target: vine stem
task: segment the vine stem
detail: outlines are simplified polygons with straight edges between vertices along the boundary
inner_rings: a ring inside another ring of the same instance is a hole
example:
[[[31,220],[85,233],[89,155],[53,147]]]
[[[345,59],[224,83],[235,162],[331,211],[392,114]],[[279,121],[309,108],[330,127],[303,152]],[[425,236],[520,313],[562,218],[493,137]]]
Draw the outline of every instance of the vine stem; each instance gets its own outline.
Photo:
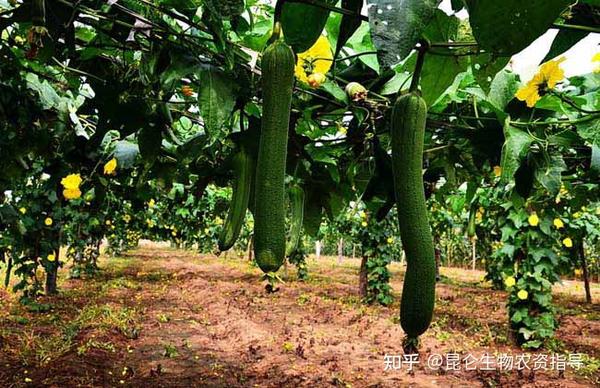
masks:
[[[593,119],[600,118],[600,113],[596,113],[573,120],[558,120],[547,122],[530,122],[510,121],[509,124],[516,126],[541,126],[560,125],[564,125],[577,124],[593,120]]]
[[[419,82],[420,80],[420,76],[423,66],[425,58],[426,53],[429,47],[429,43],[423,39],[417,49],[418,53],[417,60],[409,89],[411,93],[418,91]]]
[[[566,103],[572,107],[573,108],[580,112],[590,114],[595,114],[600,113],[600,111],[597,110],[593,111],[584,109],[580,107],[567,97],[566,97],[560,93],[553,91],[552,90],[552,94],[559,98],[561,101]]]
[[[564,30],[569,30],[584,31],[594,33],[600,33],[600,29],[588,26],[577,25],[567,24],[560,24],[556,23],[551,26],[554,28]]]

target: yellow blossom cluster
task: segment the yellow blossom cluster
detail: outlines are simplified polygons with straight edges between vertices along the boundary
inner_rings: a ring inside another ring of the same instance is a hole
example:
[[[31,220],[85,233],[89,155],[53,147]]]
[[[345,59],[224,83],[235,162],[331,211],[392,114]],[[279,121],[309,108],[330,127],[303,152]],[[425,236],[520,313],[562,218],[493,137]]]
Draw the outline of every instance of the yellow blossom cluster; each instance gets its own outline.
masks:
[[[81,197],[81,193],[80,186],[82,182],[82,178],[81,178],[80,174],[71,174],[60,180],[63,187],[63,196],[68,200],[77,199]]]
[[[326,81],[326,74],[332,66],[333,60],[333,56],[330,44],[328,40],[325,36],[320,36],[312,47],[302,53],[298,54],[298,59],[295,68],[295,74],[297,79],[302,82],[309,85],[314,88],[317,88]]]
[[[118,163],[116,158],[112,158],[111,160],[107,162],[104,166],[104,174],[107,175],[114,175],[116,174],[116,170]]]
[[[565,76],[564,71],[559,65],[567,59],[561,56],[561,58],[544,63],[539,70],[527,84],[517,91],[516,95],[517,99],[526,102],[528,107],[534,107],[544,94],[555,87],[557,83],[563,80]]]

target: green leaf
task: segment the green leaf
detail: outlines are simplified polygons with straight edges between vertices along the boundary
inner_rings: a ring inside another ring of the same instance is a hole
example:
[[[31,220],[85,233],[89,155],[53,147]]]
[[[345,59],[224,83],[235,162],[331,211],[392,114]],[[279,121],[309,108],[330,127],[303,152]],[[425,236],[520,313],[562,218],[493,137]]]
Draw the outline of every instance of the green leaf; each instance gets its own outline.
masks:
[[[520,165],[522,160],[527,154],[530,146],[534,139],[526,132],[511,126],[509,122],[509,118],[507,118],[504,128],[505,142],[502,149],[501,164],[503,180],[510,180]]]
[[[292,48],[297,53],[301,53],[312,47],[322,33],[327,21],[330,11],[319,7],[307,4],[299,3],[285,2],[282,9],[281,23],[285,40]],[[335,5],[338,0],[323,0],[324,4]]]
[[[475,37],[482,48],[506,56],[516,54],[528,46],[536,39],[547,31],[552,24],[572,1],[568,0],[531,0],[527,1],[515,0],[496,1],[474,0],[466,0],[470,23]]]
[[[191,55],[189,51],[167,45],[160,53],[151,56],[149,55],[142,57],[146,60],[141,63],[148,67],[149,77],[154,77],[158,76],[164,89],[170,89],[181,81],[181,79],[205,70],[208,66],[198,61],[197,57]],[[169,62],[161,67],[162,61]]]
[[[600,119],[596,118],[597,119],[592,119],[585,122],[579,123],[576,126],[578,134],[585,140],[592,144],[596,146],[600,146]]]
[[[139,149],[138,145],[126,140],[122,140],[118,142],[117,141],[114,153],[114,157],[117,159],[119,167],[124,169],[133,167],[136,158],[139,153]]]
[[[488,53],[484,53],[482,54],[470,56],[470,60],[473,74],[481,88],[487,92],[489,89],[490,85],[494,78],[494,76],[506,66],[510,60],[510,57],[501,57]]]
[[[347,46],[351,48],[356,52],[360,52],[375,51],[375,47],[372,41],[369,26],[367,23],[361,25],[348,41]],[[376,54],[371,55],[361,55],[359,58],[362,63],[379,73],[379,65]]]
[[[244,10],[244,0],[204,0],[204,3],[209,10],[215,15],[221,18],[226,19],[230,19],[233,17],[241,15]]]
[[[384,84],[382,88],[379,92],[379,94],[384,95],[392,95],[398,93],[403,86],[407,88],[410,84],[411,75],[403,71],[402,72],[396,73],[388,82]]]
[[[584,31],[570,30],[560,30],[554,39],[549,51],[545,57],[541,62],[542,63],[546,62],[562,54],[567,51],[577,43],[581,40],[585,38],[589,33]]]
[[[60,103],[61,99],[60,97],[53,88],[46,80],[40,81],[37,75],[32,73],[27,73],[26,78],[28,88],[34,91],[38,94],[40,99],[40,103],[43,109],[51,109],[57,107]]]
[[[487,99],[496,109],[503,111],[510,101],[514,99],[515,94],[519,87],[519,80],[517,75],[509,71],[500,71],[494,78],[491,84]]]
[[[451,0],[451,7],[453,11],[457,12],[463,9],[464,8],[464,4],[463,0]]]
[[[457,38],[460,21],[456,16],[447,15],[443,10],[436,9],[432,18],[423,34],[424,38],[431,42],[439,42],[456,41]]]
[[[348,99],[347,95],[343,89],[336,83],[332,82],[328,79],[325,83],[321,85],[321,88],[331,95],[337,100],[343,103],[348,103]]]
[[[214,69],[201,71],[199,77],[201,85],[198,95],[198,100],[200,107],[200,112],[208,131],[219,130],[224,124],[228,122],[232,113],[235,103],[233,83],[224,73]]]
[[[593,145],[592,148],[591,162],[590,169],[598,173],[600,173],[600,147],[596,145]]]
[[[139,151],[142,157],[147,163],[152,164],[156,159],[159,154],[161,149],[162,137],[162,132],[158,126],[154,125],[147,125],[140,131],[138,135],[138,139]]]
[[[543,187],[547,189],[550,195],[555,196],[557,195],[560,189],[562,180],[561,177],[562,172],[566,170],[567,167],[561,155],[552,155],[548,161],[545,157],[541,163],[536,163],[535,178]]]
[[[341,21],[336,45],[335,58],[338,56],[340,51],[346,43],[361,25],[361,20],[359,17],[350,15],[343,15]],[[362,9],[364,0],[342,0],[342,8],[354,12],[358,15]]]
[[[198,8],[203,2],[200,0],[161,0],[161,5],[169,8],[171,7],[175,9],[181,13],[191,18],[196,12]]]
[[[429,106],[432,106],[436,101],[453,83],[457,75],[466,70],[469,62],[463,57],[445,56],[426,56],[421,75],[421,88],[423,97]]]
[[[437,0],[368,0],[369,22],[371,29],[371,36],[374,44],[377,49],[379,62],[384,68],[391,67],[398,63],[409,55],[417,42],[421,39],[423,33],[431,20],[435,16],[435,11],[441,1]]]
[[[328,164],[337,165],[337,160],[336,162],[335,155],[328,153],[329,149],[325,147],[317,147],[312,144],[306,146],[307,151],[313,160],[319,162]]]
[[[520,310],[516,310],[513,314],[511,318],[511,321],[514,323],[518,323],[522,321],[523,315],[521,311]]]

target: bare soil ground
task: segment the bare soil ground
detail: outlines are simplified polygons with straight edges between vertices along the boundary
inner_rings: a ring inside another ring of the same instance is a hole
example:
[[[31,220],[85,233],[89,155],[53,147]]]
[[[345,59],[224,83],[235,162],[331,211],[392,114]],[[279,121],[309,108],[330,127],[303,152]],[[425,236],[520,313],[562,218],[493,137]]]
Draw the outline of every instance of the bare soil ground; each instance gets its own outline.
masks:
[[[583,367],[577,371],[567,366],[565,373],[554,370],[522,371],[466,370],[464,363],[459,370],[432,369],[427,366],[428,357],[456,353],[464,360],[469,355],[479,358],[487,353],[493,356],[503,353],[519,355],[525,352],[512,344],[507,323],[504,292],[492,290],[480,281],[481,272],[443,268],[444,280],[438,284],[434,323],[424,336],[419,364],[410,373],[405,368],[385,371],[384,355],[402,355],[401,340],[404,336],[397,319],[403,268],[398,264],[391,265],[396,302],[390,307],[362,305],[357,295],[359,261],[347,259],[340,265],[332,257],[309,261],[310,281],[298,282],[291,266],[286,282],[276,294],[266,294],[259,271],[242,258],[208,256],[156,246],[145,246],[120,258],[102,258],[102,271],[94,278],[82,280],[62,280],[60,295],[52,299],[43,298],[38,308],[51,310],[40,313],[18,303],[15,295],[0,290],[0,387],[38,386],[62,387],[79,386],[189,387],[316,387],[339,386],[365,387],[432,386],[455,387],[588,387],[600,383],[600,305],[585,306],[582,302],[583,292],[577,282],[566,283],[557,290],[556,297],[561,325],[554,346],[545,353],[585,353]],[[594,288],[596,301],[600,300],[600,289]]]

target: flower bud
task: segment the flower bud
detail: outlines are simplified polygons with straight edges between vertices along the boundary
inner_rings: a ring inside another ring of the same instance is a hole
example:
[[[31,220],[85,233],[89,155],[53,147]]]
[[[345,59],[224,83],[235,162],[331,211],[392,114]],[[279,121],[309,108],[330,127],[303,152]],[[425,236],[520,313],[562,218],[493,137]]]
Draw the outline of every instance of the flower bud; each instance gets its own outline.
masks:
[[[348,95],[351,99],[353,101],[362,101],[366,99],[368,91],[367,90],[364,86],[357,82],[351,82],[346,86],[345,90]]]

